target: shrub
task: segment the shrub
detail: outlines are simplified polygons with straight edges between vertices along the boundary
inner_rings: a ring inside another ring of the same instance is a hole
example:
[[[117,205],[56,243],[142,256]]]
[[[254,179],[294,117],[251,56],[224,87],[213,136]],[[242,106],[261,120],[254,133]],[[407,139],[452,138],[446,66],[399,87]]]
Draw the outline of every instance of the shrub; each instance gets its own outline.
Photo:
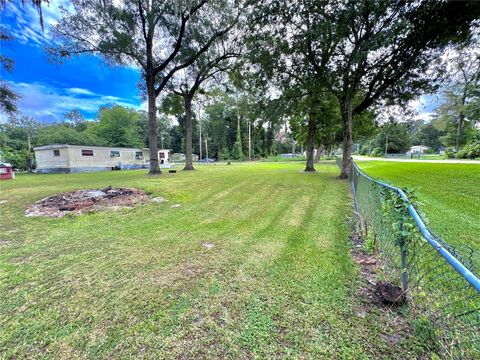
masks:
[[[229,149],[224,148],[221,152],[220,150],[219,156],[220,160],[229,160],[231,159],[231,155],[229,151],[227,150]]]
[[[369,147],[369,146],[365,144],[361,146],[359,153],[361,155],[368,155]]]
[[[480,158],[480,143],[475,143],[477,144],[471,144],[466,146],[461,150],[457,153],[457,158],[462,159],[473,159]]]
[[[448,159],[452,159],[456,157],[456,154],[454,149],[452,148],[447,148],[445,151],[445,155],[447,158]]]
[[[15,170],[19,170],[23,171],[28,169],[28,150],[24,149],[20,150],[4,149],[1,151],[4,161],[11,164]],[[33,159],[33,155],[32,153],[32,157]]]
[[[371,151],[370,156],[375,157],[380,157],[384,155],[384,149],[380,148],[381,147],[377,147],[375,148]]]

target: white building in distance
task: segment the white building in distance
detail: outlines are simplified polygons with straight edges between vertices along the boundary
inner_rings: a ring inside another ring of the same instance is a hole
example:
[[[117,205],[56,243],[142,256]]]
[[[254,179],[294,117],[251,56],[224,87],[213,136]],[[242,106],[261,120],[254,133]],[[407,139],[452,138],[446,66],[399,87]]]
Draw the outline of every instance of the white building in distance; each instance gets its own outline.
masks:
[[[71,173],[91,171],[101,171],[149,168],[149,148],[133,148],[111,147],[89,146],[61,144],[54,144],[34,148],[38,173]],[[163,149],[159,151],[159,161],[161,167],[169,167],[168,161],[169,157],[169,150]]]

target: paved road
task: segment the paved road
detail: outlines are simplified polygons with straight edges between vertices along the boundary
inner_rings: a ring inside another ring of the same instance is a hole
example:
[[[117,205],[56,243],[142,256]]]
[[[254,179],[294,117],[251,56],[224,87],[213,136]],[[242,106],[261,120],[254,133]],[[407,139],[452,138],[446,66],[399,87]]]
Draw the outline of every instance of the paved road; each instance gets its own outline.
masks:
[[[480,165],[480,160],[460,160],[454,159],[436,160],[432,160],[410,159],[406,159],[384,158],[378,158],[359,156],[351,156],[356,161],[379,161],[402,162],[408,162],[431,163],[437,163],[460,164],[476,164]]]

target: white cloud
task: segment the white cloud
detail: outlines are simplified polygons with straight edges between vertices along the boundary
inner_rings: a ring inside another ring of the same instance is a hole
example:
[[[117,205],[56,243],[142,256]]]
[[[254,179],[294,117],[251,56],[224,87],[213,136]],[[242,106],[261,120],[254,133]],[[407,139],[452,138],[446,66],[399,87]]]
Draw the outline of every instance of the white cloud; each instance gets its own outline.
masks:
[[[18,105],[19,110],[26,115],[32,116],[38,120],[46,122],[59,121],[64,120],[64,114],[76,108],[92,116],[98,111],[99,107],[112,104],[119,105],[131,108],[139,109],[141,106],[133,100],[95,93],[87,89],[77,88],[64,88],[54,85],[36,82],[34,83],[17,83],[9,82],[21,96]],[[0,121],[5,121],[5,117],[3,114]]]
[[[42,3],[42,12],[44,24],[44,30],[42,30],[38,11],[26,1],[24,5],[21,1],[7,2],[3,11],[2,18],[2,22],[7,28],[12,36],[21,43],[28,44],[42,45],[51,38],[49,31],[50,26],[56,24],[62,15],[62,9],[71,9],[72,6],[68,0],[53,0],[48,3]]]
[[[421,112],[417,114],[414,119],[417,120],[428,121],[426,122],[431,121],[434,114],[433,112]]]
[[[95,93],[87,89],[79,88],[74,88],[76,87],[67,89],[68,92],[72,94],[87,95],[96,95]]]

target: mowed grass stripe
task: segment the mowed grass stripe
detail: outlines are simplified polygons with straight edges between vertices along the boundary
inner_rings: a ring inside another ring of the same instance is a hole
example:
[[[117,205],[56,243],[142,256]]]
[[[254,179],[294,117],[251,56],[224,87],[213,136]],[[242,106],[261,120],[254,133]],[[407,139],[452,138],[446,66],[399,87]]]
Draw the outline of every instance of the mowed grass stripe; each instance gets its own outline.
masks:
[[[6,358],[253,358],[377,358],[379,354],[392,358],[411,357],[415,349],[409,339],[393,345],[378,335],[386,331],[376,312],[367,318],[354,315],[361,301],[353,296],[358,280],[357,269],[350,260],[347,219],[351,210],[346,183],[338,180],[336,167],[331,164],[320,165],[318,174],[304,174],[300,163],[262,164],[201,166],[197,171],[151,178],[142,171],[129,171],[87,174],[21,176],[2,187],[1,197],[9,202],[0,207],[2,227],[14,227],[0,253],[0,352]],[[101,188],[109,185],[137,187],[168,199],[169,203],[154,203],[134,208],[61,219],[27,218],[22,215],[27,204],[48,195],[83,188]],[[212,249],[204,248],[203,243],[214,244]],[[170,208],[175,203],[181,204],[180,208]]]

